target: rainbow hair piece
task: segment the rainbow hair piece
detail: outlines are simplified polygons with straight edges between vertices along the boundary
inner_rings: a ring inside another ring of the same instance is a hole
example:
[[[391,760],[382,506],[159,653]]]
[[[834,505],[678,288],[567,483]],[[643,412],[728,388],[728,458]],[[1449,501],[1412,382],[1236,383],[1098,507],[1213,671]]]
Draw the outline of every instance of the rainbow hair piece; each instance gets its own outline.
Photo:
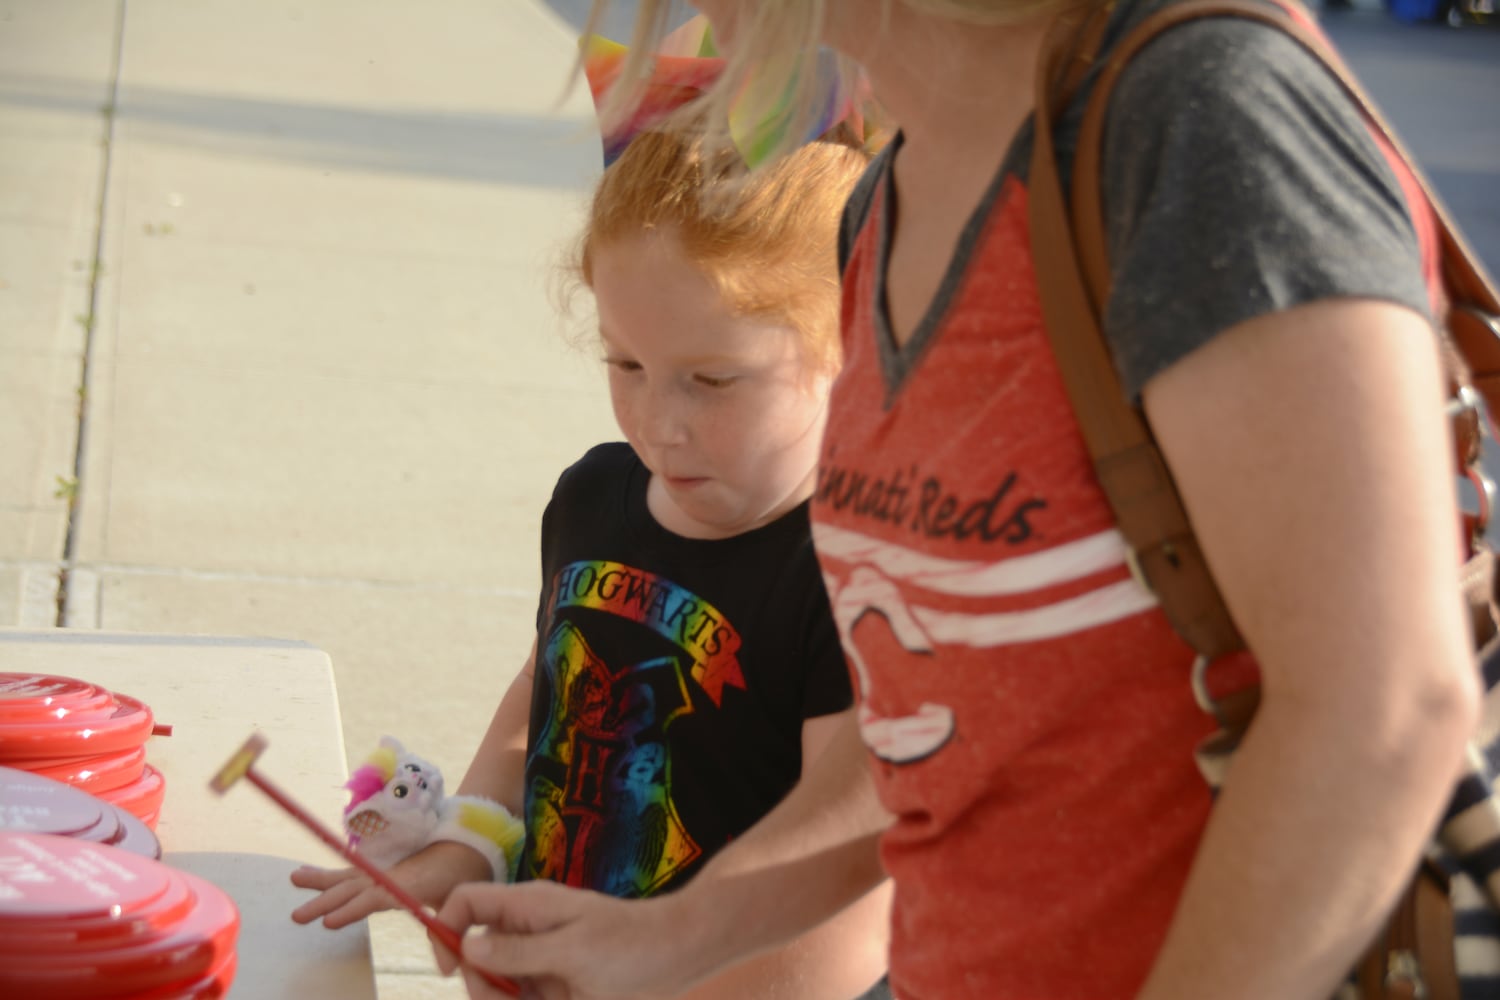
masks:
[[[722,74],[727,61],[718,55],[707,19],[699,14],[665,37],[654,56],[649,78],[644,83],[640,100],[627,120],[611,126],[602,136],[605,165],[611,165],[635,136],[648,130],[706,92]],[[764,163],[781,143],[795,118],[790,100],[799,85],[794,73],[767,71],[755,76],[732,102],[728,124],[731,138],[746,164],[752,168]],[[886,130],[874,126],[874,116],[866,113],[872,103],[868,85],[863,79],[852,93],[838,86],[839,75],[831,52],[820,50],[816,69],[823,106],[800,141],[812,142],[843,122],[873,150],[884,142]],[[628,47],[597,35],[582,38],[583,66],[597,111],[602,111],[619,78]],[[773,88],[776,80],[788,81],[778,94]]]
[[[799,87],[800,60],[790,59],[787,67],[759,73],[750,79],[731,104],[729,115],[729,130],[733,142],[747,164],[754,167],[767,161],[775,149],[780,148],[796,117],[791,102]],[[818,79],[813,91],[821,102],[818,114],[809,120],[809,125],[799,140],[799,145],[815,141],[843,123],[869,147],[872,138],[867,131],[863,108],[870,103],[868,84],[861,78],[856,92],[850,93],[841,88],[838,70],[832,52],[820,48],[814,70]],[[786,81],[779,92],[773,87],[776,80]]]
[[[717,56],[709,36],[706,19],[700,15],[667,36],[653,63],[651,78],[645,82],[641,98],[628,119],[602,136],[605,166],[613,163],[634,136],[649,129],[705,92],[723,71],[725,61]],[[628,51],[626,46],[597,35],[582,39],[584,69],[597,110],[602,109],[613,87],[618,83],[620,71]]]

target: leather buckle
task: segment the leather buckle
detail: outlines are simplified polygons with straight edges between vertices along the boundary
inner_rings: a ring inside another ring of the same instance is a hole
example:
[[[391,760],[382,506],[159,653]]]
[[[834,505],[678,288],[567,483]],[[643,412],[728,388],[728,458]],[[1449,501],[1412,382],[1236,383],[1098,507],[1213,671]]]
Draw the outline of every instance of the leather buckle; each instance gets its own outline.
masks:
[[[1147,577],[1141,564],[1139,552],[1133,547],[1126,546],[1125,560],[1131,576],[1144,591],[1154,597],[1158,596]]]

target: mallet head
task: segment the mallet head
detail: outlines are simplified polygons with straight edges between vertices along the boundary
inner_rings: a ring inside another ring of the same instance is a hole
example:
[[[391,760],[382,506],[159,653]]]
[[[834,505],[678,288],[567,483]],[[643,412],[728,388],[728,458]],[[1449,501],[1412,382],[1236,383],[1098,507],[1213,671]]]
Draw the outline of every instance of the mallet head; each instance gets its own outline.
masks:
[[[267,739],[258,732],[253,734],[217,773],[210,781],[210,788],[221,796],[228,788],[246,775],[267,746]]]

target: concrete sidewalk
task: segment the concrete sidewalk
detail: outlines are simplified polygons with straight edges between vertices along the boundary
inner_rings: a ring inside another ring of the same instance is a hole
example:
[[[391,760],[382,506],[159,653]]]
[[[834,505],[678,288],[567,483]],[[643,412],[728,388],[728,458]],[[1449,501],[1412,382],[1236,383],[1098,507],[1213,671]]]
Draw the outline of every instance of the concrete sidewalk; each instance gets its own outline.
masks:
[[[457,779],[529,645],[537,595],[537,521],[558,471],[592,443],[616,436],[597,364],[566,344],[548,284],[601,162],[590,101],[581,86],[560,101],[575,45],[569,27],[535,0],[258,0],[0,0],[0,624],[301,638],[330,652],[336,671],[347,755],[356,764],[384,733],[395,734]],[[435,977],[426,940],[404,913],[371,925],[384,1000],[463,995],[458,985]],[[331,857],[309,837],[307,860],[325,864]]]

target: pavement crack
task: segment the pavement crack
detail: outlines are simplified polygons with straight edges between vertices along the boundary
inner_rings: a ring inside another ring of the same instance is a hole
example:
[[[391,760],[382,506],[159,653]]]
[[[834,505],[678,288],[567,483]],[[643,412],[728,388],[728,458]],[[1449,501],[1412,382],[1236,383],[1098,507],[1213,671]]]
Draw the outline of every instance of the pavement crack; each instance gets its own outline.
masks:
[[[79,499],[83,489],[88,440],[90,403],[88,396],[95,345],[100,282],[103,272],[104,230],[110,178],[112,169],[128,0],[118,0],[111,63],[108,74],[109,87],[108,97],[99,112],[103,122],[102,149],[94,222],[94,245],[90,270],[87,311],[80,317],[83,333],[78,393],[77,424],[71,482],[67,497],[67,518],[62,557],[58,572],[55,624],[60,627],[66,625],[70,588],[70,575],[77,553]]]

